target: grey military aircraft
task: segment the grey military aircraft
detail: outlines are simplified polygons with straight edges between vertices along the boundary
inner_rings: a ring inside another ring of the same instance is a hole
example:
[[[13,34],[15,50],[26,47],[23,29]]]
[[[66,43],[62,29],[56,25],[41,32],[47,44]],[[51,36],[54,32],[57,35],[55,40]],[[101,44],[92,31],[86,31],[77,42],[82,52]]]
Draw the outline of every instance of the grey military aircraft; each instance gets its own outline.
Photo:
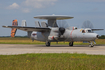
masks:
[[[14,24],[16,23],[11,23],[14,25],[10,26],[4,26],[2,27],[8,28],[12,28],[12,30],[15,29],[19,29],[25,31],[27,31],[28,35],[32,40],[36,40],[46,42],[46,46],[50,46],[50,43],[53,42],[61,42],[61,41],[65,42],[69,42],[69,46],[73,46],[73,43],[76,41],[80,41],[87,42],[91,45],[88,46],[93,47],[94,45],[95,43],[96,45],[95,41],[99,36],[98,34],[94,33],[93,32],[93,31],[102,30],[104,29],[95,29],[85,28],[69,27],[66,28],[62,27],[58,27],[57,23],[56,21],[58,20],[71,19],[74,17],[62,15],[43,15],[41,16],[37,16],[33,18],[39,19],[43,19],[48,20],[48,23],[44,22],[41,22],[41,26],[40,23],[37,21],[35,21],[35,23],[36,27],[30,27],[26,26],[26,21],[23,20],[22,22],[22,26],[18,26]],[[65,23],[62,24],[65,25]],[[13,34],[15,34],[14,31]]]

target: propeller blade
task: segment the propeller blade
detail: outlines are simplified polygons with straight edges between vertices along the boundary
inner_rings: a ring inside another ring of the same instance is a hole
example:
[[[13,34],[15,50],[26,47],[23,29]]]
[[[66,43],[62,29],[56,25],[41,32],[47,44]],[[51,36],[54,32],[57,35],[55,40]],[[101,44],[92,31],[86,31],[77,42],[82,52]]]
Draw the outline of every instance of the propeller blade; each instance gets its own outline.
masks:
[[[57,20],[58,27],[62,27],[65,28],[69,27],[69,24],[64,20]]]
[[[88,20],[86,21],[84,21],[82,27],[83,28],[88,28],[92,29],[93,28],[93,24]]]

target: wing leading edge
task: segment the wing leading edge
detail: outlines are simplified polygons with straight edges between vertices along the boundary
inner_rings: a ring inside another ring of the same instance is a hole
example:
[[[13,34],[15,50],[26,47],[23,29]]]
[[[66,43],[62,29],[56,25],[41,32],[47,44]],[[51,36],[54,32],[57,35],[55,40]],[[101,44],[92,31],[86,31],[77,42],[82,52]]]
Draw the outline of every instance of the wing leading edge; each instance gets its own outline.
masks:
[[[14,28],[25,31],[36,31],[41,32],[50,31],[52,29],[48,28],[36,27],[30,27],[18,26],[3,26],[1,27],[10,28]]]

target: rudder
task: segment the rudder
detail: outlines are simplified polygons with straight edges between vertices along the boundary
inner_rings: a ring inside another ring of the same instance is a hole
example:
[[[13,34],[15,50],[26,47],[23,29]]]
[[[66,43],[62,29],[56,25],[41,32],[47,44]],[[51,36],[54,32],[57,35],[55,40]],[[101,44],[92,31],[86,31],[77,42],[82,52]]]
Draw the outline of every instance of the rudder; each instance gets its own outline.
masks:
[[[16,28],[12,28],[11,31],[11,37],[15,37],[15,36],[17,29]],[[12,26],[18,26],[18,22],[16,18],[14,21],[13,19]]]

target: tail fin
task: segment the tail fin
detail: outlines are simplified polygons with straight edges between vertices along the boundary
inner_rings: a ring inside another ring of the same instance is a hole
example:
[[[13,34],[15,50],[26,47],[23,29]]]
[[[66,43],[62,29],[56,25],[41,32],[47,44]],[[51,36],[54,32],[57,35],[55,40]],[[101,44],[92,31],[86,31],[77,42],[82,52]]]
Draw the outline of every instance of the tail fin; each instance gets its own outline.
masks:
[[[43,21],[41,23],[41,27],[48,27],[47,23]]]
[[[39,21],[35,21],[35,27],[41,27]]]
[[[11,37],[15,37],[15,36],[17,29],[16,28],[12,28],[11,31]],[[12,26],[18,26],[18,22],[16,18],[14,21],[13,19]]]
[[[25,26],[23,27],[27,26],[26,21],[27,20],[22,20],[22,22],[21,26]]]

